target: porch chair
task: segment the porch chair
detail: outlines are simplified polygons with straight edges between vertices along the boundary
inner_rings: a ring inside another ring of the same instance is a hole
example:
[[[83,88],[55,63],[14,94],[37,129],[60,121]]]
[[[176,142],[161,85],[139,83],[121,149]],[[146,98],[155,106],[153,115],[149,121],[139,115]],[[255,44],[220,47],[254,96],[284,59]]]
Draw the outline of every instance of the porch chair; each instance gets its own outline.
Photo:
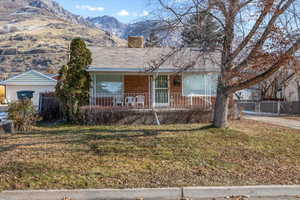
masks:
[[[6,105],[11,103],[11,101],[9,99],[5,98],[3,102],[5,106]]]
[[[125,96],[125,105],[128,106],[135,106],[136,102],[136,97],[131,96],[127,96],[126,98]]]
[[[113,104],[115,106],[123,106],[124,104],[123,100],[123,96],[119,95],[115,96],[114,95]]]
[[[136,102],[137,106],[142,105],[144,108],[145,104],[145,96],[143,95],[139,95],[137,96],[136,97]]]

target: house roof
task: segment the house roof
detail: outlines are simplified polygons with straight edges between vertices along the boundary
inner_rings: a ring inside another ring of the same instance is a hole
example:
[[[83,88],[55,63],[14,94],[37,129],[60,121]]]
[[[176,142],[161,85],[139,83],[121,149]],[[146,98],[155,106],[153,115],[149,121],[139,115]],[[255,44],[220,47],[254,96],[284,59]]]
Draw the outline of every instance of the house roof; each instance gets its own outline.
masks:
[[[92,53],[93,63],[89,67],[88,71],[101,71],[132,72],[144,72],[150,69],[155,66],[163,60],[167,60],[157,68],[155,68],[155,72],[167,72],[182,71],[183,67],[190,66],[191,62],[197,60],[193,67],[188,67],[188,71],[196,71],[215,72],[219,72],[220,70],[217,64],[219,56],[215,55],[203,55],[199,56],[199,50],[189,48],[185,48],[178,50],[171,48],[126,48],[104,47],[89,47]]]
[[[37,71],[33,70],[31,70],[26,72],[25,72],[18,75],[10,78],[4,81],[0,82],[0,85],[37,85],[41,86],[46,85],[56,85],[57,81],[54,79]]]

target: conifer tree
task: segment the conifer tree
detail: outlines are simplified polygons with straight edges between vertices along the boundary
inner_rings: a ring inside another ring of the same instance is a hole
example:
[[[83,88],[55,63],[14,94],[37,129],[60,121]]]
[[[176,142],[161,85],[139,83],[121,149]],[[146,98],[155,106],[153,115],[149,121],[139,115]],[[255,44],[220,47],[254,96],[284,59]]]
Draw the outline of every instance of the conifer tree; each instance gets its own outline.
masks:
[[[184,27],[183,31],[181,35],[184,46],[188,47],[192,47],[199,48],[203,51],[209,52],[213,51],[221,44],[222,38],[222,34],[219,30],[219,27],[212,17],[204,12],[205,13],[200,13],[191,15],[189,18],[187,23]]]
[[[154,47],[160,47],[160,42],[159,38],[155,32],[151,32],[149,36],[146,40],[145,47],[149,48]]]
[[[62,67],[59,72],[59,79],[58,83],[56,87],[56,94],[61,101],[63,105],[65,114],[67,120],[74,123],[78,114],[80,106],[88,104],[89,98],[90,78],[89,74],[86,70],[88,66],[92,63],[91,53],[83,40],[79,38],[76,38],[72,40],[70,47],[70,59],[67,65]]]

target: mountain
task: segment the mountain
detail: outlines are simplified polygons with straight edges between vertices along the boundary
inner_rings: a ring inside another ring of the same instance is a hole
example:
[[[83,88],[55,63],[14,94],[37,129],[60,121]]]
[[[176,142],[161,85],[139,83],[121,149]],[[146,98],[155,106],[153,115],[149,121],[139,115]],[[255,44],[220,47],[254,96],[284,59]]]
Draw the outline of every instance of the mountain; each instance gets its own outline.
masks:
[[[166,25],[164,22],[156,20],[146,20],[128,24],[124,24],[119,21],[115,18],[110,16],[103,16],[101,17],[87,18],[87,22],[88,21],[98,27],[108,32],[113,35],[126,39],[130,36],[144,36],[144,38],[148,38],[151,32],[155,32],[161,40],[161,44],[164,46],[175,46],[179,44],[180,38],[180,31],[169,33],[169,31],[163,29]]]
[[[108,32],[112,34],[117,36],[122,37],[123,34],[127,27],[127,24],[120,23],[116,18],[109,16],[106,15],[101,17],[87,18],[87,21],[92,24],[99,28]]]
[[[126,46],[126,41],[103,31],[98,28],[92,23],[82,17],[73,14],[63,8],[53,0],[0,0],[0,75],[5,73],[12,74],[22,72],[30,69],[34,69],[45,72],[56,72],[61,66],[67,62],[67,56],[68,46],[71,40],[76,37],[80,37],[84,39],[88,45],[97,46]]]

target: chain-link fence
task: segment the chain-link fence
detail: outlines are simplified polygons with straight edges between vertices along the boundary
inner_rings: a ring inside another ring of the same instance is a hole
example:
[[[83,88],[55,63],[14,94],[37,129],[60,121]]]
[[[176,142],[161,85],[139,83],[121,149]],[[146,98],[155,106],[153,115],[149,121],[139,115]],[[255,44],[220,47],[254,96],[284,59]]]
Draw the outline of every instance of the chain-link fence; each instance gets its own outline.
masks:
[[[258,113],[262,113],[279,114],[277,115],[284,114],[292,114],[292,115],[296,114],[300,114],[300,103],[299,101],[295,102],[275,101],[239,101],[238,104],[242,111]]]

